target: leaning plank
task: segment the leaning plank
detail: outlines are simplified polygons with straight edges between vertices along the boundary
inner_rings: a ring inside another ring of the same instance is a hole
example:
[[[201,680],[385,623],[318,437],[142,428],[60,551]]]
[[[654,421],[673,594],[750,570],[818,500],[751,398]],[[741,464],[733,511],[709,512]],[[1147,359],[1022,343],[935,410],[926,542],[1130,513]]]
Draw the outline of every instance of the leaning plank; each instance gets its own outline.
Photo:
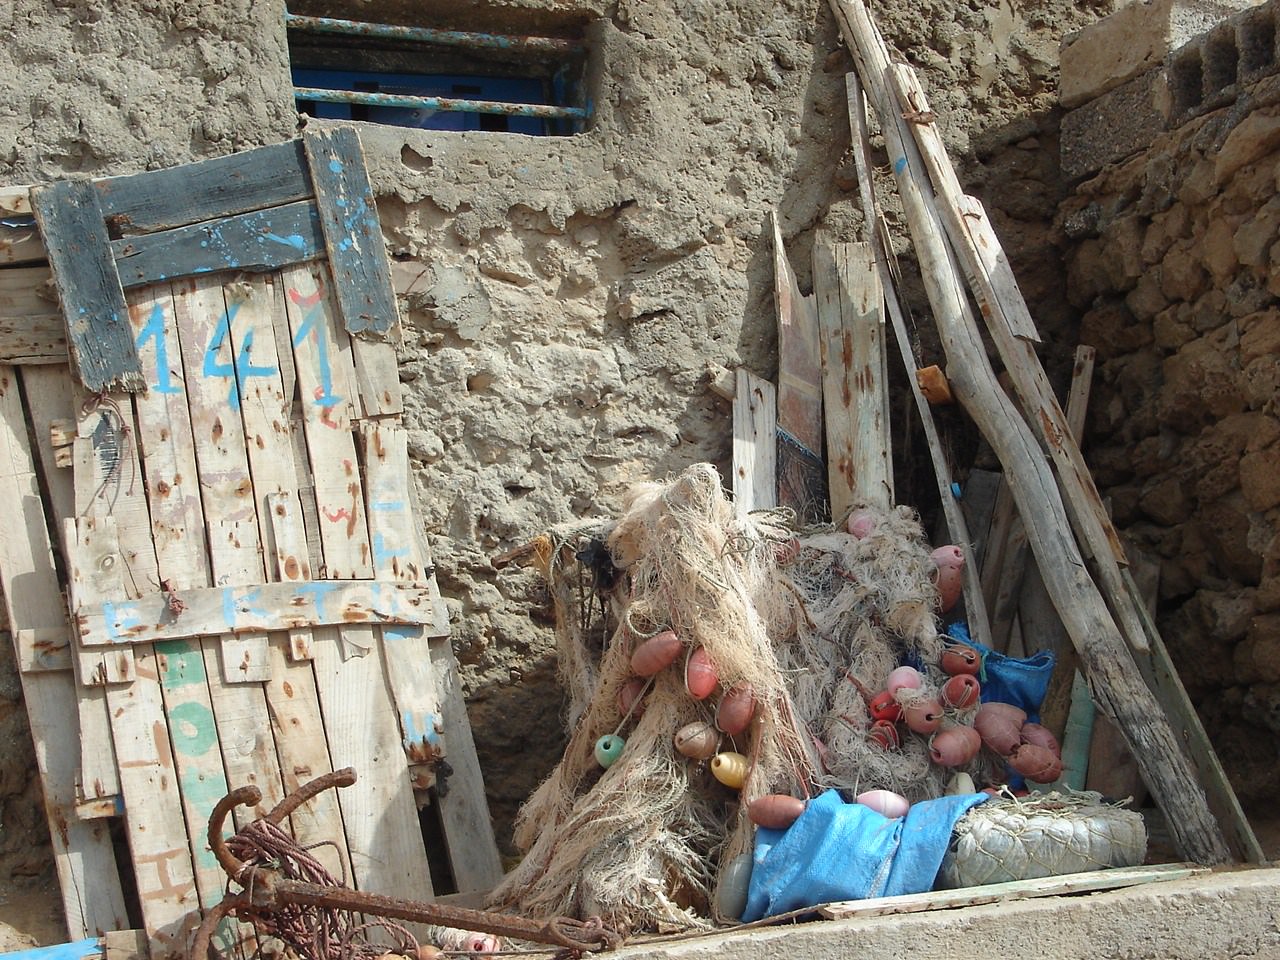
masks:
[[[415,519],[411,512],[410,477],[406,433],[402,427],[389,423],[363,425],[361,438],[366,475],[364,487],[372,542],[375,575],[386,581],[424,582],[429,575],[416,551]],[[443,724],[430,667],[426,636],[421,626],[382,627],[383,652],[388,666],[393,700],[399,717],[404,750],[411,764],[426,764],[444,755]]]
[[[924,433],[951,542],[963,550],[967,559],[963,569],[964,581],[965,615],[971,638],[990,646],[990,628],[979,579],[977,563],[973,561],[973,538],[969,532],[964,513],[953,494],[951,468],[934,420],[932,409],[915,376],[916,364],[905,316],[896,293],[896,261],[886,240],[887,230],[877,229],[869,232],[895,339]],[[856,74],[851,71],[846,77],[849,120],[860,193],[865,215],[883,227],[873,187],[871,159],[863,90]]]
[[[1027,527],[1030,543],[1055,603],[1079,653],[1101,707],[1119,720],[1143,768],[1144,776],[1166,812],[1182,854],[1196,862],[1217,863],[1231,858],[1222,830],[1213,817],[1193,767],[1183,753],[1171,726],[1137,672],[1126,642],[1087,571],[1075,540],[1061,535],[1071,527],[1054,475],[1030,428],[999,387],[951,259],[931,196],[922,186],[928,181],[899,108],[885,79],[890,66],[886,49],[862,0],[830,0],[838,22],[879,113],[895,175],[957,396],[999,457]]]
[[[858,502],[887,511],[893,501],[892,469],[888,441],[888,412],[883,405],[885,378],[883,295],[869,243],[837,245],[821,239],[814,245],[813,270],[816,303],[821,332],[822,375],[831,517],[837,521]]]
[[[115,660],[115,670],[109,670],[105,658],[98,654],[85,655],[81,650],[71,651],[71,632],[69,628],[61,638],[69,665],[74,663],[76,675],[76,694],[80,735],[80,771],[77,796],[80,801],[100,801],[118,797],[120,789],[105,690],[99,680],[107,680],[109,674],[116,680],[133,678],[133,654]],[[74,437],[74,410],[70,377],[65,363],[59,367],[48,366],[21,370],[27,409],[47,498],[46,511],[59,526],[75,515],[75,492],[72,471],[60,467],[53,436],[55,429]]]
[[[778,352],[779,364],[777,398],[778,473],[778,497],[780,505],[790,507],[797,512],[803,523],[824,520],[826,495],[823,461],[821,364],[819,323],[812,301],[801,294],[783,245],[778,214],[774,212],[772,219],[775,303],[778,331]]]
[[[324,271],[306,266],[282,271],[298,388],[301,396],[307,458],[314,479],[320,538],[324,555],[324,579],[371,577],[373,572],[364,503],[361,495],[355,446],[351,435],[352,405],[357,395],[349,338],[339,325]]]
[[[250,212],[209,223],[199,223],[162,232],[113,241],[111,245],[121,284],[125,289],[193,275],[222,271],[268,272],[292,264],[324,257],[323,242],[315,202],[301,201],[268,210]]]
[[[376,646],[365,656],[344,657],[331,630],[316,633],[313,665],[333,767],[354,767],[358,783],[338,794],[355,884],[362,891],[429,899],[433,890],[403,748],[386,682],[382,657]]]
[[[287,650],[280,634],[272,635],[269,651],[271,670],[265,689],[286,792],[294,792],[304,783],[333,769],[324,726],[316,681],[309,662],[312,657],[312,630],[302,630],[289,633]],[[315,849],[318,855],[335,876],[352,877],[350,859],[336,791],[324,791],[292,815],[294,837],[305,846],[329,841],[334,846]],[[306,554],[305,536],[299,521],[296,497],[290,493],[267,494],[265,505],[273,527],[268,540],[274,544],[277,563],[268,563],[268,577],[273,580],[310,580],[309,564],[296,562]]]
[[[451,868],[458,892],[463,893],[493,889],[502,878],[503,870],[488,813],[483,781],[452,648],[448,638],[432,638],[430,645],[432,670],[449,740],[449,761],[452,771],[448,794],[442,797],[438,787],[437,796],[441,804]],[[460,791],[461,797],[453,798],[453,791]]]
[[[136,600],[106,601],[80,607],[77,613],[78,642],[88,647],[148,643],[211,634],[265,632],[326,625],[394,623],[421,624],[432,622],[433,608],[430,589],[423,583],[394,583],[364,580],[326,580],[303,583],[275,583],[194,589],[180,593],[181,610],[174,612],[170,594],[154,593]]]
[[[100,204],[114,236],[153,232],[187,224],[233,216],[237,214],[305,199],[313,195],[300,140],[299,139],[163,170],[103,179],[95,182]]]
[[[71,354],[82,382],[89,391],[96,393],[115,388],[135,391],[145,389],[129,323],[123,292],[115,270],[110,244],[95,190],[89,181],[59,181],[32,190],[32,201],[67,324]]]
[[[737,388],[733,403],[733,435],[732,456],[733,490],[735,505],[740,514],[777,506],[777,463],[776,390],[772,384],[742,367],[736,371]]]
[[[820,907],[815,911],[827,919],[845,919],[902,914],[941,909],[952,909],[978,905],[1052,896],[1058,896],[1118,889],[1148,883],[1183,879],[1204,873],[1205,869],[1181,863],[1142,867],[1110,869],[1029,880],[1009,881],[982,886],[832,903]]]
[[[68,933],[72,941],[128,925],[114,853],[105,823],[78,820],[72,813],[76,802],[77,751],[68,740],[68,720],[78,714],[72,673],[19,673],[33,741]],[[7,521],[0,525],[0,580],[10,627],[15,631],[60,629],[66,620],[26,425],[14,369],[0,366],[0,513]]]
[[[347,333],[376,339],[385,338],[398,321],[394,289],[373,193],[362,155],[358,134],[348,126],[304,130],[303,141],[320,212],[329,264],[332,272],[342,324]]]

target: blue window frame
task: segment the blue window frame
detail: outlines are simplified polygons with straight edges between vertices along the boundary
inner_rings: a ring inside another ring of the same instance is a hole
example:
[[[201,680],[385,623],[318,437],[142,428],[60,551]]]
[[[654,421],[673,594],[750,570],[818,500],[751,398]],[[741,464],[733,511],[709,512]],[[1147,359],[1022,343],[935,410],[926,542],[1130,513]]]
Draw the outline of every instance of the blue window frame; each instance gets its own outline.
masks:
[[[300,111],[319,118],[355,120],[419,129],[502,132],[532,135],[569,135],[583,130],[590,114],[581,91],[586,51],[579,41],[545,37],[509,36],[300,16],[288,12],[287,16],[295,93]]]

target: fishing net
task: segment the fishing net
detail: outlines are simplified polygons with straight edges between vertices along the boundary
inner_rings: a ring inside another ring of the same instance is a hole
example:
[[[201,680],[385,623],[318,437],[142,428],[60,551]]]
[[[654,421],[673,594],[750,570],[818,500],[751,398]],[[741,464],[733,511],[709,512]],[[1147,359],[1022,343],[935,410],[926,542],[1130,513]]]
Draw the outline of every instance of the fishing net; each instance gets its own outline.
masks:
[[[1018,797],[997,797],[970,810],[957,824],[938,878],[942,886],[959,887],[1063,875],[1113,867],[1134,866],[1144,862],[1147,838],[1142,814],[1103,802],[1098,792],[1055,792]]]
[[[944,645],[934,613],[938,599],[930,550],[915,512],[903,506],[881,511],[861,505],[856,510],[870,531],[861,537],[830,529],[799,537],[796,555],[782,568],[807,614],[797,621],[795,639],[779,638],[779,655],[792,676],[797,706],[803,719],[827,746],[825,784],[855,794],[868,789],[890,789],[913,802],[940,796],[952,771],[931,763],[927,736],[903,732],[900,745],[890,750],[867,738],[871,722],[866,700],[882,688],[887,675],[903,662],[917,667],[924,677],[920,689],[900,691],[896,699],[904,707],[935,698],[944,676],[937,665]],[[972,724],[972,711],[950,711],[946,722]]]
[[[607,542],[614,563],[626,573],[623,615],[599,661],[594,692],[573,729],[563,759],[521,809],[514,838],[526,856],[493,895],[492,902],[532,915],[598,916],[619,932],[706,926],[719,864],[751,848],[752,831],[744,807],[754,798],[769,792],[810,793],[817,769],[811,742],[796,714],[760,608],[775,609],[775,545],[790,535],[769,520],[737,517],[712,466],[698,464],[669,484],[647,484],[634,489]],[[742,735],[724,738],[721,749],[745,755],[749,767],[740,792],[726,788],[710,775],[707,762],[688,759],[676,751],[672,735],[686,723],[714,720],[718,696],[697,701],[685,687],[684,657],[701,646],[718,674],[721,691],[749,683],[756,702],[755,719]],[[632,677],[631,656],[638,644],[666,628],[677,633],[687,653],[657,675],[632,716],[620,718],[616,695]],[[618,732],[626,743],[618,761],[603,770],[594,755],[597,739]]]
[[[872,533],[860,539],[832,527],[796,532],[786,511],[735,512],[713,467],[699,463],[667,483],[640,484],[631,490],[621,515],[604,536],[608,563],[600,561],[601,529],[554,532],[542,552],[555,606],[561,673],[571,701],[569,742],[560,763],[521,808],[513,838],[525,856],[489,900],[528,916],[598,916],[619,933],[708,927],[718,918],[716,904],[731,901],[719,887],[730,863],[752,849],[754,829],[745,812],[751,801],[771,792],[810,797],[823,787],[895,790],[913,801],[940,795],[950,771],[930,763],[928,737],[904,732],[901,747],[889,750],[868,740],[868,699],[899,663],[913,662],[923,673],[921,690],[899,694],[903,701],[936,695],[942,644],[933,615],[937,596],[928,546],[913,511],[899,508],[874,513]],[[687,758],[676,749],[672,736],[688,723],[713,723],[725,692],[748,684],[756,701],[752,722],[740,735],[722,735],[719,750],[744,756],[746,777],[738,790],[717,782],[706,761]],[[648,639],[670,629],[681,639],[681,654],[653,677],[630,713],[619,706],[619,693],[635,682],[631,655]],[[719,676],[715,694],[698,701],[686,685],[686,661],[701,647]],[[615,734],[626,741],[617,759],[605,768],[596,758],[596,741]]]

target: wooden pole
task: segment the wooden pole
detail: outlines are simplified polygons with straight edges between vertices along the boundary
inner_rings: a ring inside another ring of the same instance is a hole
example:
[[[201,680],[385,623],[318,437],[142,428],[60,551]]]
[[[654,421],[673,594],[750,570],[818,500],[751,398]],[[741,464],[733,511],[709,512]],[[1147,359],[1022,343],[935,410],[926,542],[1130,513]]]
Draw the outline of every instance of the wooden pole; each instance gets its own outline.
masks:
[[[896,295],[896,282],[888,244],[883,235],[872,225],[880,222],[871,176],[871,165],[862,86],[855,73],[846,74],[848,110],[854,156],[864,214],[895,339],[925,436],[939,492],[941,506],[952,542],[961,548],[967,558],[963,569],[965,616],[971,638],[987,646],[991,646],[991,632],[971,536],[962,510],[952,490],[952,475],[933,416],[932,409],[915,376],[916,365],[903,311]]]
[[[1203,790],[1164,713],[1141,678],[1125,641],[1088,573],[1076,541],[1064,534],[1071,526],[1050,465],[1025,421],[999,388],[967,301],[932,198],[921,186],[927,179],[887,79],[890,66],[887,51],[862,0],[830,0],[843,34],[879,114],[921,270],[947,358],[953,390],[998,455],[1027,528],[1029,540],[1051,594],[1085,666],[1099,706],[1120,722],[1148,781],[1160,798],[1182,855],[1209,865],[1231,859],[1223,833],[1210,811]]]

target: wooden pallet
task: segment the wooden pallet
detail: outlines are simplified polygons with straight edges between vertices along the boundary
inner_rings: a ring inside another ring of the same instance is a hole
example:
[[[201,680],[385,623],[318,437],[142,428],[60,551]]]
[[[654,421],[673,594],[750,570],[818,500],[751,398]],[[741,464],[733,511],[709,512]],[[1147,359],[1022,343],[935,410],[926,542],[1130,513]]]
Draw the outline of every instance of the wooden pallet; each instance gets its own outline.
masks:
[[[429,553],[417,530],[394,344],[399,325],[382,238],[356,134],[341,128],[307,133],[302,140],[169,170],[99,181],[65,181],[32,189],[31,203],[49,266],[36,263],[31,242],[0,234],[0,261],[31,263],[1,270],[0,411],[6,468],[0,495],[24,524],[0,540],[0,575],[17,643],[72,938],[127,927],[104,816],[122,814],[151,954],[158,958],[183,954],[199,910],[221,899],[226,882],[203,837],[214,803],[231,788],[254,783],[263,792],[260,814],[303,781],[340,766],[356,768],[356,785],[321,797],[290,820],[300,842],[332,841],[320,857],[359,890],[429,898],[433,892],[417,802],[438,802],[449,866],[459,891],[491,888],[501,869]],[[439,769],[452,769],[446,789],[433,790]],[[61,304],[66,327],[47,322]],[[81,750],[69,728],[78,721]]]

